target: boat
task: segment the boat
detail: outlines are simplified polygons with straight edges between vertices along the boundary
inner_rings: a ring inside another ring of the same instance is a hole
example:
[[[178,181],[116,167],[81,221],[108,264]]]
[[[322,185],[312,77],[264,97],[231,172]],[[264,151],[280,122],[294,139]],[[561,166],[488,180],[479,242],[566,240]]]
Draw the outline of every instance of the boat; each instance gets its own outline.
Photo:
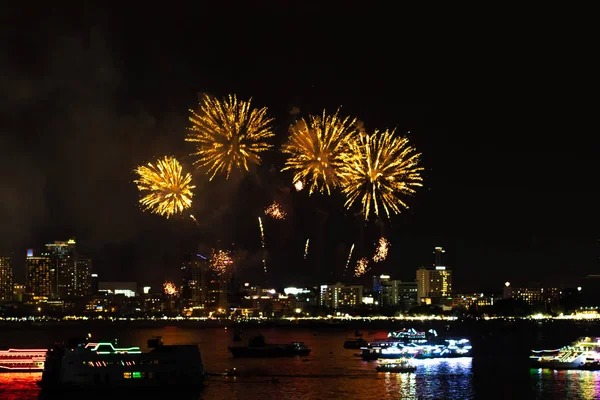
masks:
[[[240,329],[236,329],[233,336],[233,341],[234,341],[238,342],[242,340],[242,330]]]
[[[20,349],[10,348],[8,349],[0,350],[0,372],[43,372],[47,349]]]
[[[282,357],[305,356],[309,354],[311,350],[302,342],[291,342],[287,344],[266,344],[264,336],[260,335],[250,339],[247,346],[229,346],[228,348],[234,358],[249,357]]]
[[[377,372],[395,372],[399,373],[408,372],[415,372],[418,368],[413,364],[411,363],[409,359],[405,358],[398,359],[391,361],[385,361],[381,360],[376,368]]]
[[[546,368],[558,370],[578,369],[583,370],[600,370],[600,337],[581,337],[569,345],[557,349],[543,350],[533,350],[530,358],[533,367],[540,368]]]
[[[81,390],[88,391],[121,389],[132,389],[136,390],[164,388],[189,389],[202,387],[205,375],[202,359],[197,345],[164,345],[159,337],[148,340],[149,352],[142,352],[139,347],[115,347],[114,342],[94,342],[82,341],[75,345],[56,344],[48,350],[41,381],[37,382],[43,391],[58,391]]]
[[[470,341],[464,338],[460,339],[440,338],[433,329],[427,332],[417,331],[411,328],[388,333],[388,337],[370,342],[366,346],[361,347],[363,360],[394,359],[409,357],[418,359],[439,358],[470,357],[472,349]]]
[[[353,339],[355,338],[351,338],[345,340],[343,347],[347,349],[359,349],[362,347],[367,346],[368,342],[364,339],[363,338],[359,338]]]

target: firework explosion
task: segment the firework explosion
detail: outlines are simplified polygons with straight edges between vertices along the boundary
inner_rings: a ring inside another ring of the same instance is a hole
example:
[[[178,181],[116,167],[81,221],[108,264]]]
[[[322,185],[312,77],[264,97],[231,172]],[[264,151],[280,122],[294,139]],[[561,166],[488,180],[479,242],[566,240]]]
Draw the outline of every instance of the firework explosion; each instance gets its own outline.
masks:
[[[304,119],[300,119],[290,126],[290,138],[281,150],[289,156],[282,171],[291,170],[295,173],[293,181],[308,185],[310,195],[315,191],[331,193],[331,188],[338,186],[339,182],[339,170],[345,161],[343,155],[347,144],[356,132],[355,124],[356,120],[348,117],[342,119],[338,115],[339,110],[333,115],[327,115],[324,110],[322,116],[309,116],[308,122]]]
[[[387,258],[388,253],[390,245],[390,243],[387,239],[383,237],[379,239],[377,248],[376,249],[375,254],[373,257],[373,261],[376,263],[383,261]]]
[[[261,217],[258,217],[260,232],[261,236],[261,240],[262,254],[263,252],[262,259],[264,271],[266,274],[267,272],[266,260],[265,255],[265,238],[263,226]]]
[[[354,243],[353,243],[350,249],[349,253],[345,267],[344,273],[344,275],[347,270],[351,260],[353,251],[355,246]]]
[[[216,272],[218,276],[224,275],[227,271],[228,267],[232,265],[233,263],[230,252],[221,250],[216,251],[213,249],[211,254],[211,258],[210,263],[212,269]]]
[[[164,292],[166,295],[173,296],[178,294],[178,290],[176,285],[171,281],[166,281],[163,285]]]
[[[357,262],[354,275],[355,277],[359,277],[363,275],[368,271],[369,267],[369,260],[366,258],[362,258],[357,261]]]
[[[256,109],[251,107],[251,101],[238,101],[235,95],[231,95],[221,101],[208,95],[203,96],[198,114],[192,110],[189,119],[192,123],[186,141],[195,143],[196,151],[190,155],[197,157],[194,164],[199,168],[208,167],[207,174],[211,175],[210,180],[218,173],[225,173],[228,179],[233,168],[248,171],[248,164],[260,164],[261,160],[259,153],[267,150],[273,146],[265,141],[273,136],[271,124],[274,120],[267,116],[267,108]]]
[[[399,214],[402,208],[409,208],[400,196],[415,194],[414,187],[422,186],[422,178],[419,173],[424,169],[418,166],[420,153],[416,153],[414,148],[408,145],[408,139],[403,137],[394,137],[394,131],[387,130],[381,133],[376,131],[371,135],[362,134],[356,139],[351,141],[349,145],[349,152],[345,154],[345,162],[341,168],[342,192],[346,196],[345,207],[350,209],[358,199],[362,204],[362,210],[365,220],[373,213],[378,216],[384,211],[388,218],[393,214]]]
[[[309,246],[309,243],[310,239],[307,239],[305,246],[304,253],[303,259],[304,257],[305,261],[307,258]]]
[[[182,167],[178,160],[173,157],[165,156],[154,164],[150,163],[136,168],[135,172],[139,175],[139,179],[134,181],[139,191],[148,193],[143,197],[139,201],[144,209],[168,218],[176,213],[180,213],[191,206],[193,194],[191,190],[196,187],[191,185],[192,176],[188,173],[184,175],[182,172]]]
[[[304,184],[303,181],[299,180],[297,181],[295,181],[294,184],[293,184],[296,190],[296,191],[300,191],[304,188]]]
[[[279,203],[275,202],[265,209],[265,214],[275,219],[280,220],[284,220],[287,214],[283,209]]]

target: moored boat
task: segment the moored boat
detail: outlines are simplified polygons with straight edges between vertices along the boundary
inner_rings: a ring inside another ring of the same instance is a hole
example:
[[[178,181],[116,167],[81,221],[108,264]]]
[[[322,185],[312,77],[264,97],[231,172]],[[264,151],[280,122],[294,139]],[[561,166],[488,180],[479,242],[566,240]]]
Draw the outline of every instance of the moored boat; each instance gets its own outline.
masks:
[[[47,349],[19,349],[9,348],[11,349],[0,350],[0,372],[43,372]]]
[[[267,357],[265,358],[280,357],[307,356],[311,350],[302,342],[293,342],[286,344],[267,344],[263,336],[259,335],[250,339],[248,345],[249,346],[229,346],[229,350],[235,358],[240,358],[245,357],[250,358]]]
[[[75,389],[80,390],[142,389],[147,388],[190,388],[202,386],[205,374],[200,352],[197,345],[163,345],[161,338],[148,340],[148,346],[151,350],[143,353],[139,347],[120,348],[109,342],[82,342],[75,346],[56,345],[48,351],[42,378],[38,384],[43,390],[58,391]]]

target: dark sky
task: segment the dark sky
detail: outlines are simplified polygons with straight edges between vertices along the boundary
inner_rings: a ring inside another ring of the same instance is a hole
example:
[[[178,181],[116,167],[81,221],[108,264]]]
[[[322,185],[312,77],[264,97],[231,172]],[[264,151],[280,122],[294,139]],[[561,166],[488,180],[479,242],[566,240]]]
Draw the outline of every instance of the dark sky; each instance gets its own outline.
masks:
[[[243,259],[239,262],[242,279],[263,282],[257,217],[272,200],[279,200],[290,213],[285,223],[264,218],[268,254],[268,279],[271,285],[308,284],[340,277],[351,244],[357,242],[356,255],[370,253],[382,231],[392,244],[389,260],[375,267],[373,273],[389,273],[396,279],[414,279],[415,267],[433,263],[433,246],[446,247],[447,265],[455,270],[454,284],[457,291],[499,290],[504,282],[574,285],[587,274],[599,273],[599,215],[597,106],[586,104],[586,90],[597,83],[584,27],[540,35],[541,26],[514,20],[509,31],[500,22],[488,21],[470,25],[429,18],[418,20],[383,9],[327,9],[295,3],[291,6],[241,8],[227,4],[220,8],[151,6],[111,9],[107,7],[4,9],[0,29],[5,44],[0,49],[0,227],[0,251],[14,255],[18,279],[22,281],[25,249],[76,236],[80,251],[90,254],[103,280],[131,280],[154,284],[167,278],[176,279],[183,254],[201,246],[235,248]],[[189,145],[184,142],[189,108],[196,108],[198,93],[252,97],[256,106],[266,106],[277,122],[275,144],[283,143],[296,106],[301,116],[342,107],[342,112],[360,118],[368,129],[398,128],[423,154],[425,187],[409,200],[410,210],[390,221],[361,223],[351,212],[344,212],[340,196],[309,196],[293,191],[290,175],[278,172],[284,159],[276,152],[265,156],[264,164],[247,174],[209,182],[201,171],[195,173],[196,199],[192,212],[202,222],[198,228],[186,217],[168,221],[139,211],[132,168],[163,154],[175,154],[190,168]],[[308,260],[302,260],[305,239],[311,238]]]

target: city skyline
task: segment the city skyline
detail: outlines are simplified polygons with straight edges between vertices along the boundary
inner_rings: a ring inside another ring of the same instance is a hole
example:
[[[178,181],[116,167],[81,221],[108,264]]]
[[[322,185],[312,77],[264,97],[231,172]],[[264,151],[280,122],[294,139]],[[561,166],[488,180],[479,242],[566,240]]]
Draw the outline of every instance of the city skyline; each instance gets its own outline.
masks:
[[[0,191],[0,255],[12,255],[17,280],[23,281],[25,249],[59,238],[76,237],[81,248],[93,258],[96,271],[110,279],[162,281],[178,273],[183,255],[197,250],[198,246],[233,248],[247,253],[245,273],[259,277],[263,268],[257,218],[273,200],[283,204],[289,216],[285,223],[264,218],[269,281],[290,285],[317,282],[343,270],[350,246],[356,242],[356,257],[370,254],[382,231],[391,243],[388,261],[374,266],[373,274],[386,273],[405,279],[413,278],[415,268],[430,264],[432,247],[444,246],[458,291],[496,289],[507,281],[540,281],[575,286],[582,277],[599,271],[598,225],[595,139],[578,135],[577,118],[586,108],[518,99],[508,102],[482,101],[466,106],[455,100],[432,101],[430,96],[413,98],[403,90],[412,78],[404,63],[396,64],[389,50],[403,35],[378,35],[366,55],[354,45],[356,38],[339,40],[316,25],[314,31],[298,33],[297,26],[312,13],[296,8],[275,9],[272,25],[247,31],[243,20],[229,21],[231,31],[249,34],[245,47],[215,36],[223,22],[215,9],[193,8],[184,16],[167,9],[158,14],[148,10],[124,10],[119,16],[103,8],[73,8],[64,14],[39,8],[43,23],[32,17],[1,27],[12,42],[0,56],[3,124],[0,140],[0,167],[9,174]],[[284,158],[277,152],[266,155],[262,166],[241,177],[209,182],[202,171],[193,172],[197,191],[193,212],[201,226],[185,217],[168,220],[141,212],[132,169],[163,154],[176,154],[191,172],[190,147],[184,141],[189,109],[197,108],[199,92],[222,96],[233,94],[267,108],[276,121],[274,144],[278,150],[287,137],[287,127],[298,117],[337,109],[364,122],[366,129],[394,129],[407,136],[423,156],[424,187],[408,200],[409,210],[382,224],[372,220],[365,225],[342,207],[341,196],[308,195],[293,189],[290,174],[280,172]],[[167,30],[160,22],[163,18],[178,19],[180,30]],[[319,50],[318,42],[339,44],[339,51]],[[306,261],[303,256],[307,238],[311,241]],[[289,37],[289,43],[281,47],[278,37]]]

